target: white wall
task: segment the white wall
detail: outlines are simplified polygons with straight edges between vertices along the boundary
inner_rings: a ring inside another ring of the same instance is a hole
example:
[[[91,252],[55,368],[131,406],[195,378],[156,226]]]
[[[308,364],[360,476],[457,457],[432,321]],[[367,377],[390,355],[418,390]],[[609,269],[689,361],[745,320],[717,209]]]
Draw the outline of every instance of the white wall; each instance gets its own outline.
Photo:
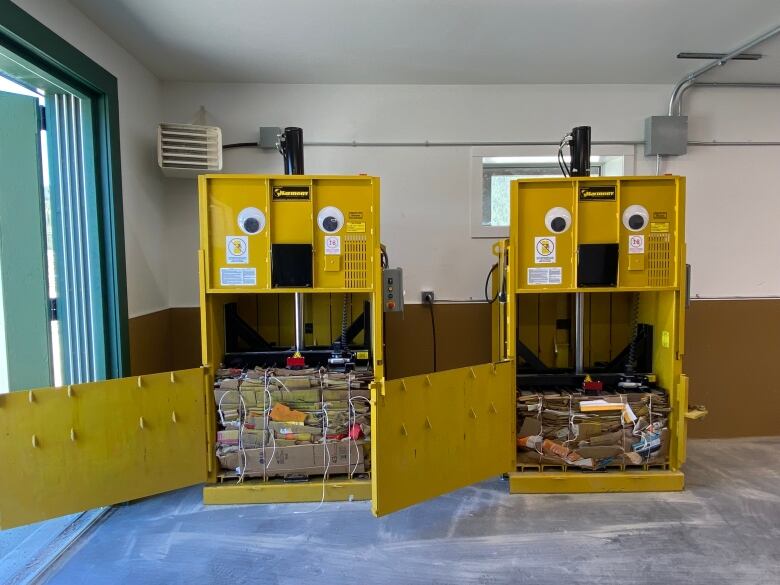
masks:
[[[670,87],[657,85],[487,86],[414,86],[211,84],[164,83],[165,121],[189,121],[201,105],[205,106],[213,123],[222,127],[226,142],[251,141],[260,125],[300,125],[307,141],[554,141],[575,124],[592,124],[594,140],[642,140],[645,116],[665,113]],[[420,289],[432,287],[441,299],[481,298],[484,276],[491,263],[490,241],[470,238],[468,209],[471,148],[397,148],[308,147],[305,152],[307,173],[369,173],[382,177],[382,240],[388,245],[392,263],[405,267],[407,301],[418,302]],[[773,263],[780,246],[778,187],[780,183],[779,147],[692,147],[688,155],[665,162],[663,171],[688,175],[688,260],[694,265],[693,293],[699,297],[780,296],[780,270]],[[690,117],[690,139],[708,141],[775,140],[780,130],[778,94],[770,90],[696,90],[685,101]],[[195,181],[167,180],[171,285],[171,306],[196,306],[198,301],[195,254],[198,244]],[[282,172],[279,154],[236,149],[225,154],[226,172]],[[638,146],[637,174],[654,174],[655,158],[646,158]]]
[[[13,0],[16,4],[110,72],[118,78],[122,176],[127,270],[128,308],[131,317],[168,307],[168,275],[164,251],[167,240],[165,228],[165,196],[161,176],[156,164],[156,127],[162,115],[162,87],[160,81],[127,52],[66,0]]]

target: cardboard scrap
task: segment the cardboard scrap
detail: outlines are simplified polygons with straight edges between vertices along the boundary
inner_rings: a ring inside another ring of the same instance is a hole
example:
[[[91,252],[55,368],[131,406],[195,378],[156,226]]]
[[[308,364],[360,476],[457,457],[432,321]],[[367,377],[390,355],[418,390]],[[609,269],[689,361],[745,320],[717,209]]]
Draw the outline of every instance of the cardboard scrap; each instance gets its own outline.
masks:
[[[270,413],[270,418],[275,421],[290,422],[305,422],[306,418],[306,413],[290,409],[286,404],[280,403],[275,403]]]

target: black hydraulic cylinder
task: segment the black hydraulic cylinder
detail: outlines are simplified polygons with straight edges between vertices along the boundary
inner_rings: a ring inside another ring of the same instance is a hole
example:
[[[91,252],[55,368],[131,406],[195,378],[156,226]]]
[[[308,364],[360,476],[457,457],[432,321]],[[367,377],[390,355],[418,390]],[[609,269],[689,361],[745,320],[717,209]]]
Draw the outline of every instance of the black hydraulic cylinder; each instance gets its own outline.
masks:
[[[591,133],[591,126],[580,126],[572,129],[571,134],[572,138],[570,142],[571,164],[571,176],[590,176]]]
[[[280,149],[284,159],[284,171],[286,175],[304,175],[303,135],[302,128],[294,127],[286,127],[280,141]]]

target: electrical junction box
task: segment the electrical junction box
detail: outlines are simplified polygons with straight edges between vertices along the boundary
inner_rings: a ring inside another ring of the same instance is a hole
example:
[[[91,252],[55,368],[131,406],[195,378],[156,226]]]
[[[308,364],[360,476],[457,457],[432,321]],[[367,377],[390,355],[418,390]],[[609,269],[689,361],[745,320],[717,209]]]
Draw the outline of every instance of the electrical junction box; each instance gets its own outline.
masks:
[[[664,156],[671,155],[682,155],[687,153],[688,127],[688,121],[687,116],[652,116],[645,119],[645,156],[651,156],[660,155]]]
[[[259,148],[264,149],[272,149],[276,150],[279,136],[284,131],[279,127],[259,127],[258,144]]]

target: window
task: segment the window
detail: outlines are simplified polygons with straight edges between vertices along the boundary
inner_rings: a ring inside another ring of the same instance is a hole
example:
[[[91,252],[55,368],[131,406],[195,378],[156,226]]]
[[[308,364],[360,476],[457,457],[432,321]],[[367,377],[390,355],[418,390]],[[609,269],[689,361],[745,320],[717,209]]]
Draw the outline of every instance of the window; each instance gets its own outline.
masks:
[[[503,147],[475,149],[472,154],[471,231],[472,237],[507,237],[509,218],[509,187],[512,180],[522,178],[561,177],[562,173],[559,167],[555,156],[546,154],[556,147],[531,147],[535,154],[523,154],[530,151],[529,147]],[[612,148],[611,154],[593,154],[591,158],[591,176],[618,176],[626,174],[627,167],[633,170],[633,147],[621,148]]]
[[[40,193],[42,281],[46,292],[37,319],[46,325],[46,339],[50,342],[52,383],[77,383],[127,375],[129,368],[123,226],[119,150],[117,79],[8,0],[0,0],[0,71],[6,120],[12,120],[13,111],[25,113],[27,125],[40,131],[41,141],[34,149],[31,143],[17,156],[26,166],[29,158],[37,159],[39,182],[34,185],[35,170],[25,166],[27,183],[23,184],[11,166],[10,156],[2,170],[8,205],[21,201],[32,209],[36,186]],[[5,316],[19,320],[14,307],[33,305],[33,301],[14,291],[12,300],[3,286],[22,288],[15,276],[24,273],[13,265],[19,263],[11,248],[24,236],[18,234],[5,249],[9,261],[4,264],[0,249],[0,276],[5,273],[5,283],[0,282],[0,295],[10,298]],[[10,390],[42,386],[22,377],[9,386]],[[25,333],[30,346],[40,347],[39,334],[31,334],[29,324]],[[10,362],[20,374],[32,370],[16,358]],[[7,125],[23,137],[29,135],[19,123]],[[5,135],[9,153],[17,150],[9,132]],[[19,356],[30,354],[31,360],[42,351],[18,352]],[[55,324],[46,320],[56,314]],[[6,332],[20,327],[3,327]],[[17,346],[6,344],[6,350]]]

